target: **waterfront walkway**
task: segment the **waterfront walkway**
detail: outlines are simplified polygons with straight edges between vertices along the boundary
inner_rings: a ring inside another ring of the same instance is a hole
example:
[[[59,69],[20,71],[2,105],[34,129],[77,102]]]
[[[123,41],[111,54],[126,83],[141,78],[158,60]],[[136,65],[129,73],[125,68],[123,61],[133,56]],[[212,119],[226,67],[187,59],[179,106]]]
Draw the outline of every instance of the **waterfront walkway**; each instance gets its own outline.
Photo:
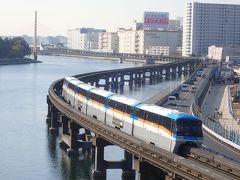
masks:
[[[232,130],[236,132],[240,132],[240,125],[239,125],[237,120],[233,117],[231,113],[231,109],[229,101],[231,97],[230,96],[228,92],[228,89],[229,85],[223,84],[221,84],[211,85],[205,97],[201,108],[203,112],[214,118],[214,119],[219,121],[222,126],[223,127],[227,129]]]

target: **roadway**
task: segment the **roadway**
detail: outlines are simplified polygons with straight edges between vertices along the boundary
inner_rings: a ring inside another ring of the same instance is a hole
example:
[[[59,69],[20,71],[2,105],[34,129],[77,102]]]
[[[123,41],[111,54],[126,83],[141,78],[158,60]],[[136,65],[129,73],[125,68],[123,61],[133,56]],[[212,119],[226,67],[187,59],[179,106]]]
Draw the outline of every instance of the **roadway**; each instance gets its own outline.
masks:
[[[167,101],[160,105],[167,108],[174,109],[178,110],[182,112],[190,113],[190,107],[194,98],[195,93],[191,91],[191,87],[193,86],[197,86],[197,90],[201,86],[204,81],[204,78],[200,77],[196,77],[197,81],[194,81],[194,85],[189,85],[189,91],[185,92],[179,91],[179,100],[176,100],[176,105],[169,105]],[[207,135],[208,134],[204,133],[204,139],[203,146],[208,149],[208,150],[220,155],[238,162],[240,162],[240,158],[239,153],[236,152],[228,148],[215,140]],[[215,91],[213,91],[209,94],[211,94],[211,98],[210,99],[207,94],[205,99],[202,107],[206,112],[210,112],[207,110],[213,110],[212,108],[218,107],[222,107],[221,102],[226,100],[222,98],[227,96],[218,96],[218,91],[221,92],[223,91],[217,87],[216,87]],[[210,71],[210,68],[204,68],[203,71],[204,74],[208,75]],[[220,100],[222,101],[219,100],[220,104],[216,103],[219,105],[217,106],[215,105],[217,104],[211,105],[215,102],[214,99],[222,99]],[[209,100],[207,101],[205,100],[209,98]],[[155,99],[155,102],[157,102],[157,99]],[[152,100],[152,103],[154,103],[154,100]],[[226,113],[225,113],[223,114],[228,114]]]

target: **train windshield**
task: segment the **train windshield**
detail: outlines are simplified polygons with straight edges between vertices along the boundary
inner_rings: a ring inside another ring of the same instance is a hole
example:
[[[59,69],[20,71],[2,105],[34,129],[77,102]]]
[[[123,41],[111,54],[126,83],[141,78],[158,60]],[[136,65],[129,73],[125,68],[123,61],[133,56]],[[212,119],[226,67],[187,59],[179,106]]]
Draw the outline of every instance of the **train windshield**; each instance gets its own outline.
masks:
[[[183,120],[182,120],[178,121],[177,122],[176,132],[177,136],[194,136],[201,137],[203,136],[202,131],[202,122],[200,121]]]

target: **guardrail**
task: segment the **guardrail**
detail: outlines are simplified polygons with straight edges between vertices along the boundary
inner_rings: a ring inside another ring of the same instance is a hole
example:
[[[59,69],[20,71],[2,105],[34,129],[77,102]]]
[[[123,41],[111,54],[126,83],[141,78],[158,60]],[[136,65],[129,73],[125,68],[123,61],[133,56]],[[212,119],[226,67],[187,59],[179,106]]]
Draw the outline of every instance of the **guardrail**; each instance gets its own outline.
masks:
[[[230,148],[235,151],[240,153],[240,134],[235,132],[230,129],[226,129],[223,127],[221,125],[218,121],[211,117],[210,117],[202,112],[200,108],[203,100],[209,88],[211,81],[212,83],[212,78],[215,71],[217,67],[214,67],[211,72],[210,75],[205,80],[202,86],[202,88],[197,91],[191,107],[191,111],[193,114],[201,119],[203,123],[203,128],[204,132],[219,142]]]
[[[230,97],[232,97],[228,99],[228,104],[230,108],[230,112],[233,117],[237,122],[238,120],[238,119],[233,111],[232,99],[231,98],[233,97],[231,95],[230,88],[228,85],[228,96]],[[239,121],[240,123],[240,120]]]

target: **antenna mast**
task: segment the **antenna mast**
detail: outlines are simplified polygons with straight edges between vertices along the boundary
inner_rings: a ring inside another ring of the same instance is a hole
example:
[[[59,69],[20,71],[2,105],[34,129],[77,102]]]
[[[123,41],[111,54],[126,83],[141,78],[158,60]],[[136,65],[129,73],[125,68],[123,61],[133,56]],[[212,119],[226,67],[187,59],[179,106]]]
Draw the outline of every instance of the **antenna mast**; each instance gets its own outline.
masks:
[[[35,21],[34,36],[34,43],[33,52],[34,60],[38,61],[37,60],[37,11],[35,11]]]

